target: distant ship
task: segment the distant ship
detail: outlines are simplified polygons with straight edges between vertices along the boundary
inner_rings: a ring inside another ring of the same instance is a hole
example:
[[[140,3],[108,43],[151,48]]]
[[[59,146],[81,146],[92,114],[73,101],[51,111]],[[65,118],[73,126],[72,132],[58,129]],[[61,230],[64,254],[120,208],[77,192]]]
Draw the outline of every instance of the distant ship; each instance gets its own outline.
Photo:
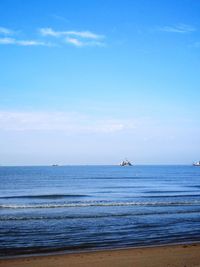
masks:
[[[195,163],[193,163],[193,166],[200,166],[200,161],[199,161]]]
[[[50,166],[54,167],[58,167],[60,165],[56,164],[54,164]]]
[[[120,164],[120,166],[132,166],[132,163],[126,159],[127,160],[123,160]]]

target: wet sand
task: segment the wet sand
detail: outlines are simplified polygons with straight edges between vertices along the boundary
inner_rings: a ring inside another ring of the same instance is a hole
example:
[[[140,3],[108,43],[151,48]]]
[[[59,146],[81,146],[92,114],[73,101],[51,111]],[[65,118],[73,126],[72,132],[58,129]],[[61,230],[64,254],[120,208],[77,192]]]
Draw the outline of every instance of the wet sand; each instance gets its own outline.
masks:
[[[0,267],[24,267],[28,266],[33,267],[75,267],[102,267],[159,267],[200,267],[200,244],[190,244],[188,245],[176,245],[153,247],[112,250],[93,252],[88,252],[73,254],[52,255],[48,256],[33,256],[11,259],[0,259]]]

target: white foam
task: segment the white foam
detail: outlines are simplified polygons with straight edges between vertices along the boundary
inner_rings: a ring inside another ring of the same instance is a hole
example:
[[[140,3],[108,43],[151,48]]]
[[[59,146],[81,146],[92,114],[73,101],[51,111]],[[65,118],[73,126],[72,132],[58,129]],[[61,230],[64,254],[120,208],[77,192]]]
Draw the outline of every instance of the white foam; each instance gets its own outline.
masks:
[[[37,208],[61,208],[80,207],[93,207],[97,206],[101,207],[108,206],[176,206],[195,205],[200,205],[200,201],[179,201],[177,202],[90,202],[76,203],[72,203],[52,204],[32,204],[28,205],[12,204],[1,204],[0,207],[1,208],[20,209]]]

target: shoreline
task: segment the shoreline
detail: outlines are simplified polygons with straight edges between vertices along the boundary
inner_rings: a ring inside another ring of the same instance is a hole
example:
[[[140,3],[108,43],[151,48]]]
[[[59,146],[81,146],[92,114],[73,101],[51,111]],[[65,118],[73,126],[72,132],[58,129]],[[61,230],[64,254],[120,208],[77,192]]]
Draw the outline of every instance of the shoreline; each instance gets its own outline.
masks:
[[[120,266],[118,267],[126,266],[155,267],[159,266],[166,267],[164,266],[183,267],[190,267],[194,266],[196,267],[200,267],[200,243],[196,242],[194,243],[186,243],[169,245],[165,245],[142,247],[127,248],[92,251],[71,253],[63,253],[36,255],[28,255],[20,256],[13,258],[0,258],[0,267],[11,267],[15,266],[24,267],[28,266],[33,267],[39,266],[48,267],[58,266],[62,267],[67,266],[71,266],[75,267],[82,266],[92,266],[96,267],[105,266]]]
[[[187,242],[171,243],[155,244],[140,246],[132,246],[118,247],[98,248],[90,249],[92,248],[84,249],[68,250],[64,248],[60,248],[56,249],[40,251],[36,252],[29,253],[29,252],[22,254],[21,253],[13,255],[9,255],[0,257],[0,261],[2,260],[17,259],[21,258],[40,257],[50,256],[65,255],[81,254],[88,253],[100,252],[115,251],[138,249],[155,248],[165,247],[182,246],[186,245],[190,246],[191,245],[195,246],[199,245],[200,247],[200,241],[185,241]]]

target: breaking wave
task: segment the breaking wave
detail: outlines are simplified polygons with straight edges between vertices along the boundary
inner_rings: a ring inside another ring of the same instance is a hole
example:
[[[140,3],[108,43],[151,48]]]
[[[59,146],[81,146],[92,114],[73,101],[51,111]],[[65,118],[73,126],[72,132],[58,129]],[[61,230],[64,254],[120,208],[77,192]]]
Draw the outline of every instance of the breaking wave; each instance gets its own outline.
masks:
[[[46,215],[36,216],[38,215],[32,216],[25,216],[27,215],[21,216],[12,216],[6,215],[0,216],[0,221],[15,221],[38,220],[54,220],[73,219],[93,219],[102,218],[119,217],[138,216],[164,215],[171,214],[187,214],[198,213],[200,212],[199,208],[198,210],[184,211],[185,210],[173,211],[167,211],[139,212],[112,214],[113,213],[109,214],[96,214],[88,215],[90,214],[79,215],[81,214],[75,215],[54,215],[50,216]]]
[[[26,209],[33,208],[31,209],[38,208],[36,209],[43,208],[69,208],[74,207],[72,208],[85,207],[95,207],[124,206],[185,206],[200,205],[200,201],[199,200],[193,201],[181,201],[161,202],[111,202],[95,201],[91,202],[61,203],[57,203],[59,204],[54,203],[46,204],[48,203],[38,204],[25,204],[27,205],[19,204],[0,204],[0,208],[15,209]]]

